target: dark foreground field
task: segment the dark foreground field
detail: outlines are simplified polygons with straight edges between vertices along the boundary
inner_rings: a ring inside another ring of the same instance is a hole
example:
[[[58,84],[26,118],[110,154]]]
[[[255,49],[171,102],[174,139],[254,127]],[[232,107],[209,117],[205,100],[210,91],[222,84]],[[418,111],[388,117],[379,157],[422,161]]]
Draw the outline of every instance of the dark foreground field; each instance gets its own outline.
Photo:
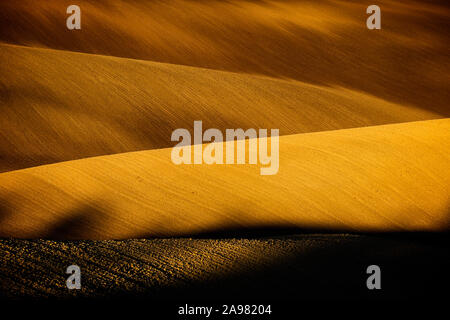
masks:
[[[332,299],[435,299],[442,300],[446,297],[439,293],[449,286],[449,254],[446,242],[448,235],[437,235],[423,234],[417,235],[393,234],[387,235],[306,234],[300,235],[257,238],[252,239],[232,238],[213,239],[195,238],[107,241],[0,240],[0,291],[4,298],[63,299],[93,298],[98,300],[127,298],[132,299],[164,300],[168,299],[181,302],[200,301],[221,302],[243,300],[258,302],[272,302],[283,299],[296,300],[325,298]],[[66,287],[66,267],[73,264],[79,265],[82,273],[82,289],[69,291]],[[381,290],[367,290],[366,285],[366,267],[372,264],[381,266]]]

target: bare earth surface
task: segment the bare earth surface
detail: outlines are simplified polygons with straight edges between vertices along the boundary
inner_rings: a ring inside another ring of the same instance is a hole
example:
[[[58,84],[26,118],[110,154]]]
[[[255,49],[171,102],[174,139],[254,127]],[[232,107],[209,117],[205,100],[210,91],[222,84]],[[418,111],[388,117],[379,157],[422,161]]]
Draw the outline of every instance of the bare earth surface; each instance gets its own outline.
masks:
[[[304,235],[251,237],[247,239],[240,237],[228,237],[216,239],[193,238],[105,241],[0,240],[0,290],[4,297],[52,298],[71,299],[75,298],[144,299],[149,302],[162,299],[176,300],[181,303],[195,300],[224,302],[242,298],[247,301],[272,302],[283,299],[402,299],[414,298],[443,300],[445,296],[438,294],[450,284],[447,273],[450,255],[445,244],[446,235],[395,235],[305,234]],[[366,268],[373,263],[379,265],[382,271],[382,291],[369,291],[366,287]],[[65,286],[66,267],[73,264],[79,265],[82,273],[82,289],[69,291]]]
[[[82,11],[82,30],[69,31],[65,26],[66,9],[73,1],[4,1],[0,1],[0,298],[86,298],[213,299],[220,301],[240,298],[258,300],[326,298],[444,299],[438,292],[449,288],[450,172],[450,60],[448,55],[450,10],[447,1],[376,1],[382,10],[382,30],[366,29],[366,3],[348,0],[292,1],[142,1],[76,0]],[[280,128],[280,172],[275,176],[260,176],[260,165],[174,165],[171,161],[171,132],[178,128],[192,129],[194,119],[203,121],[204,128]],[[65,268],[74,263],[82,268],[82,291],[67,291]],[[382,267],[382,291],[366,290],[366,268],[373,263]]]

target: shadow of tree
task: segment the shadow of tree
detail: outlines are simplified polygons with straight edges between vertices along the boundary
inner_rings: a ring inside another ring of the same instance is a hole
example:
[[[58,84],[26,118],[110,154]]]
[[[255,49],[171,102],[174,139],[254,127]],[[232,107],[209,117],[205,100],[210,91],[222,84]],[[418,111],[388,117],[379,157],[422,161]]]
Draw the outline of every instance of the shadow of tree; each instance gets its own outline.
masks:
[[[107,214],[99,209],[99,205],[92,203],[86,203],[74,209],[67,214],[65,218],[58,220],[56,224],[51,226],[47,232],[41,236],[43,239],[64,240],[91,239],[97,234],[97,228],[108,222]]]

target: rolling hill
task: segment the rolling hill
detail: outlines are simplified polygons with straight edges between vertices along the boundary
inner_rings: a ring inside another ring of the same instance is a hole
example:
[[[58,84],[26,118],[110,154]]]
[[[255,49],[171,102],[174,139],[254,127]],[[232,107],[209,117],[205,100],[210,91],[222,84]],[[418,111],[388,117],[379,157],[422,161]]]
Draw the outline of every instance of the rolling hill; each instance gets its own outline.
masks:
[[[381,0],[377,2],[382,11],[382,28],[379,32],[366,29],[366,9],[369,4],[358,1],[220,1],[214,0],[200,1],[178,0],[165,1],[77,0],[82,12],[82,30],[71,31],[66,28],[66,8],[73,3],[69,1],[15,1],[7,0],[0,3],[0,41],[6,43],[116,56],[208,68],[294,79],[304,82],[328,86],[337,86],[367,93],[385,100],[407,105],[415,105],[450,117],[448,102],[449,67],[448,50],[449,8],[444,1],[407,1]]]
[[[0,64],[0,128],[0,172],[62,161],[109,154],[168,147],[175,145],[170,139],[172,131],[178,128],[192,129],[194,120],[202,120],[204,128],[217,128],[223,131],[227,128],[278,128],[283,135],[439,118],[439,114],[415,107],[396,104],[362,93],[339,87],[324,87],[295,81],[138,60],[8,45],[0,45],[0,60],[7,62]]]
[[[260,176],[258,165],[176,165],[171,162],[170,149],[164,149],[118,154],[59,163],[0,174],[0,194],[1,212],[0,237],[29,238],[95,239],[115,239],[185,235],[237,228],[284,227],[367,232],[372,231],[429,231],[448,230],[450,170],[448,133],[450,126],[450,119],[445,119],[286,136],[280,137],[280,168],[278,174],[271,176]]]

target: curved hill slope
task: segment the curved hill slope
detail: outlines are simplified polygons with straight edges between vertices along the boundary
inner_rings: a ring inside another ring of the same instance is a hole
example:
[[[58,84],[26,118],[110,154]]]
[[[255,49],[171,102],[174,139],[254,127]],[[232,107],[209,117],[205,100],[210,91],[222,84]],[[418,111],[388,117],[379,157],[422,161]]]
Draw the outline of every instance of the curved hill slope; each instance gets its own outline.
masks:
[[[5,62],[0,65],[0,172],[56,162],[94,156],[174,146],[170,139],[172,131],[178,128],[192,129],[194,120],[203,120],[203,128],[245,128],[279,128],[281,135],[438,118],[438,114],[408,106],[395,104],[361,93],[341,88],[320,87],[290,80],[283,80],[242,74],[105,56],[5,45],[0,45],[0,59]]]
[[[0,174],[0,195],[1,211],[0,237],[31,238],[110,239],[186,235],[230,228],[253,228],[279,226],[357,231],[424,231],[449,229],[450,162],[450,119],[408,123],[286,136],[280,137],[280,168],[278,174],[271,176],[260,176],[258,165],[175,165],[171,162],[170,149],[154,150],[83,159]]]
[[[0,2],[0,41],[8,43],[118,56],[246,73],[255,73],[319,84],[344,87],[403,104],[411,104],[450,116],[448,87],[450,80],[447,70],[450,66],[448,55],[450,9],[444,1],[409,1],[379,0],[376,4],[382,9],[382,30],[368,30],[366,24],[368,3],[344,0],[330,1],[243,1],[239,0],[223,1],[217,0],[199,1],[173,0],[169,1],[77,0],[82,12],[82,30],[69,31],[66,27],[66,8],[73,3],[67,0],[60,1],[4,0]]]

